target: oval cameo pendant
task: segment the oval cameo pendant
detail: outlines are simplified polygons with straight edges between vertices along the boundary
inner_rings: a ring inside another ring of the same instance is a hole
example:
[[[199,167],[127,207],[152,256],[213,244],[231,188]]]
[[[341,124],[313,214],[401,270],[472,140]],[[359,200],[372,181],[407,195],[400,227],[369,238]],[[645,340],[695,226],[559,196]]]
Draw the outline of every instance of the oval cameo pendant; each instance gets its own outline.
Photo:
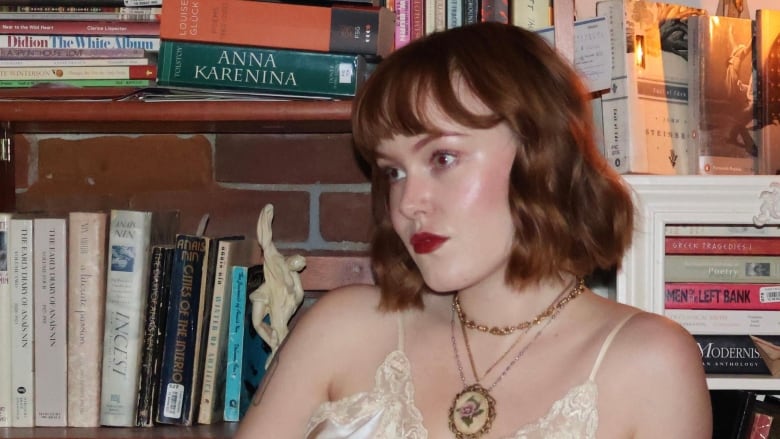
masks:
[[[478,384],[474,384],[467,387],[457,394],[449,410],[449,427],[451,431],[457,439],[476,439],[489,432],[496,415],[495,404],[495,399],[489,394],[487,389]]]

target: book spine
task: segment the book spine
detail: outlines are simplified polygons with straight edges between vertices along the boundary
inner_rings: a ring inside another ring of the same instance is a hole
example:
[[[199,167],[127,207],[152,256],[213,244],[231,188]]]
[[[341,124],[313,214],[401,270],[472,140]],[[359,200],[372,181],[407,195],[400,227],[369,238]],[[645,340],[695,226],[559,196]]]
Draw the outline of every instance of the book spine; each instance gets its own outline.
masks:
[[[548,27],[553,25],[552,21],[550,4],[550,0],[511,0],[511,22],[513,25],[532,30]]]
[[[424,6],[424,34],[427,35],[435,32],[436,28],[436,16],[435,18],[436,10],[436,6],[437,0],[426,0],[423,2]]]
[[[201,299],[200,289],[203,273],[203,263],[207,249],[207,238],[191,235],[178,235],[176,241],[176,247],[174,253],[171,278],[171,286],[167,316],[160,376],[160,392],[156,419],[157,423],[176,424],[187,424],[187,419],[185,414],[191,401],[195,379],[194,373],[195,347],[198,335],[198,311]]]
[[[667,255],[675,254],[682,255],[780,255],[780,237],[758,238],[760,237],[738,238],[719,236],[665,236],[665,251]]]
[[[149,64],[149,60],[142,58],[106,58],[100,59],[78,58],[70,59],[0,59],[0,68],[15,67],[43,67],[82,66],[118,66],[145,65]]]
[[[109,256],[106,284],[106,295],[100,417],[102,425],[135,427],[137,416],[138,383],[143,335],[143,322],[146,305],[146,292],[149,267],[149,256],[152,227],[152,212],[112,210],[109,226],[108,246]]]
[[[13,6],[108,6],[119,6],[125,4],[125,0],[4,0],[4,5]]]
[[[509,8],[509,0],[481,0],[481,9],[480,13],[481,17],[481,21],[494,22],[509,24],[510,17]]]
[[[394,14],[387,7],[321,6],[268,2],[249,2],[241,0],[199,0],[199,8],[192,8],[178,2],[163,3],[160,35],[162,39],[266,47],[386,56],[392,51],[394,43]]]
[[[68,388],[68,425],[74,427],[98,427],[100,422],[100,394],[106,281],[106,241],[107,215],[102,212],[73,212],[69,214],[68,273]]]
[[[160,45],[160,39],[156,37],[137,37],[117,35],[26,35],[0,34],[0,48],[43,49],[142,49],[147,51],[158,52]]]
[[[33,280],[33,219],[12,218],[10,223],[9,238],[9,280],[11,287],[12,325],[11,329],[12,345],[11,387],[14,391],[12,400],[11,423],[12,427],[34,427],[34,340],[33,336],[34,326],[33,313],[34,309]]]
[[[11,332],[12,324],[11,295],[8,271],[8,260],[9,250],[8,246],[9,238],[9,225],[12,214],[0,212],[0,253],[3,257],[0,261],[0,328],[5,328],[0,334],[0,427],[11,427],[12,390],[11,383],[12,352],[11,348],[12,342]]]
[[[28,20],[55,20],[59,21],[78,20],[113,21],[159,21],[160,17],[160,11],[155,12],[150,8],[128,8],[130,10],[118,13],[104,12],[58,12],[54,13],[50,12],[6,12],[0,11],[0,19],[7,20],[17,20],[21,19]]]
[[[677,322],[692,334],[713,335],[725,334],[742,335],[775,335],[780,333],[780,313],[773,311],[721,310],[681,309],[667,309],[663,312],[667,317]]]
[[[665,309],[713,309],[736,310],[780,310],[780,285],[766,284],[711,283],[683,283],[667,282],[665,286]]]
[[[353,96],[368,74],[364,57],[360,55],[309,52],[171,41],[163,41],[158,64],[159,69],[158,84],[164,86],[182,86],[292,93],[304,95],[335,96]]]
[[[758,227],[750,225],[732,225],[725,226],[714,225],[699,224],[695,225],[666,225],[664,231],[665,236],[684,236],[707,237],[727,237],[731,238],[746,237],[780,237],[780,227]]]
[[[248,268],[244,266],[233,266],[232,271],[232,288],[228,337],[225,394],[225,404],[223,416],[224,420],[230,422],[239,422],[240,416],[241,382],[242,376],[244,329],[247,294],[247,274]]]
[[[751,374],[768,375],[770,372],[753,342],[748,335],[700,335],[693,335],[701,354],[705,372],[711,374]],[[763,338],[773,343],[780,343],[780,336],[764,336]]]
[[[147,301],[147,312],[145,321],[144,340],[139,381],[139,387],[137,423],[139,427],[153,426],[159,392],[160,365],[162,354],[162,343],[165,332],[165,325],[169,301],[171,268],[173,256],[173,248],[165,245],[154,245],[152,249],[150,261],[151,265]]]
[[[6,61],[20,59],[33,59],[44,60],[67,59],[77,58],[98,59],[125,58],[146,58],[146,52],[142,49],[60,49],[40,48],[0,48],[0,58]]]
[[[83,79],[154,79],[157,74],[157,65],[132,65],[130,66],[68,66],[46,67],[0,67],[0,80],[44,80],[51,81]]]
[[[446,23],[448,29],[451,28],[459,27],[463,25],[463,0],[446,0],[445,2],[447,10],[447,14]]]
[[[780,82],[777,73],[780,69],[780,46],[776,42],[780,34],[780,12],[772,9],[756,9],[755,36],[756,74],[760,99],[758,101],[757,119],[760,127],[760,148],[758,154],[758,169],[760,174],[775,175],[780,175],[780,125],[776,121],[780,120]]]
[[[411,41],[411,0],[396,0],[394,12],[395,16],[395,30],[394,34],[395,38],[395,48],[397,49],[407,44]]]
[[[63,80],[55,82],[59,85],[67,85],[75,87],[143,87],[151,85],[154,82],[150,80],[132,79],[86,79],[84,80]],[[0,88],[19,88],[30,87],[41,84],[51,82],[46,80],[11,80],[7,81],[0,81]]]
[[[253,398],[265,373],[271,349],[264,341],[256,331],[252,322],[252,302],[247,298],[244,317],[244,333],[239,410],[239,419],[243,418],[250,406]],[[247,295],[259,288],[264,281],[263,265],[254,265],[247,268],[246,285],[245,289]]]
[[[35,392],[35,425],[45,427],[67,427],[67,325],[67,255],[66,251],[67,233],[67,220],[63,218],[34,218],[34,236],[35,236],[33,253],[34,263],[34,297],[35,309],[33,313],[35,324],[34,330]]]
[[[411,8],[410,33],[410,39],[413,40],[421,38],[425,35],[425,19],[424,17],[426,0],[411,0],[410,6]],[[474,14],[476,14],[476,10],[473,10]]]
[[[0,33],[7,34],[26,34],[75,35],[112,35],[159,36],[159,22],[145,21],[133,22],[129,21],[119,22],[88,21],[50,20],[0,20]]]
[[[27,6],[19,5],[0,5],[0,12],[18,12],[22,13],[33,12],[48,13],[55,17],[57,13],[95,13],[99,12],[108,13],[140,13],[155,12],[159,14],[161,8],[152,8],[136,9],[123,6],[79,6],[67,5],[53,6],[31,5]],[[148,11],[150,9],[153,11]]]
[[[664,259],[664,282],[716,282],[739,283],[780,283],[780,256],[770,256],[754,255],[748,256],[704,255],[667,255]]]

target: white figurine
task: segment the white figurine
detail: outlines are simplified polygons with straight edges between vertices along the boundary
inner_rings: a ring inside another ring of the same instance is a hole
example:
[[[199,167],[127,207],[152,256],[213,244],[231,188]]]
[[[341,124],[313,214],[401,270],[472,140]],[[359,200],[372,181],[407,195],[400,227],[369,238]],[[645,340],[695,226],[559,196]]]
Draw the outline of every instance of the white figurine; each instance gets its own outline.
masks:
[[[267,368],[281,343],[289,332],[288,323],[293,314],[303,300],[304,293],[298,272],[302,270],[306,264],[305,258],[300,255],[294,255],[286,258],[281,255],[272,241],[272,232],[271,225],[273,218],[273,205],[267,204],[260,213],[257,226],[257,233],[258,241],[263,251],[264,282],[248,296],[252,302],[252,322],[255,329],[263,340],[271,347],[271,353],[267,359],[265,367]],[[271,324],[263,322],[267,314]]]

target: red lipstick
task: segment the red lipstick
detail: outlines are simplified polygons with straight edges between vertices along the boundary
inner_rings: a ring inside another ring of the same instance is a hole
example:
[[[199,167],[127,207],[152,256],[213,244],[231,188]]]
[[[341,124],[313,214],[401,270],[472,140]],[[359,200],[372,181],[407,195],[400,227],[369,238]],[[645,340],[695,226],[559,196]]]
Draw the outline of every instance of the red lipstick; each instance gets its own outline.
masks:
[[[448,238],[430,233],[422,232],[420,233],[416,233],[411,237],[410,242],[415,252],[419,254],[424,254],[433,252],[446,242]]]

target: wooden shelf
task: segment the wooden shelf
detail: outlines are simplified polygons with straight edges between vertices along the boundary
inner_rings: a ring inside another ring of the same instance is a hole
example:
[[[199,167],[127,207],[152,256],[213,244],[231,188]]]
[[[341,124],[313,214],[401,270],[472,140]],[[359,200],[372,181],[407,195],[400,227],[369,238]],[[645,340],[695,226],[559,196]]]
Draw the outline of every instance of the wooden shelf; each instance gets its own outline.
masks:
[[[238,427],[238,423],[222,423],[211,425],[200,425],[191,427],[175,426],[157,426],[146,428],[117,428],[111,427],[89,428],[69,428],[47,427],[25,428],[0,428],[0,438],[52,439],[183,439],[228,439],[234,436]]]
[[[263,133],[267,132],[282,133],[350,133],[351,101],[310,101],[302,100],[280,101],[226,101],[150,102],[103,100],[58,100],[13,99],[0,101],[0,122],[9,126],[12,133],[223,133]]]

